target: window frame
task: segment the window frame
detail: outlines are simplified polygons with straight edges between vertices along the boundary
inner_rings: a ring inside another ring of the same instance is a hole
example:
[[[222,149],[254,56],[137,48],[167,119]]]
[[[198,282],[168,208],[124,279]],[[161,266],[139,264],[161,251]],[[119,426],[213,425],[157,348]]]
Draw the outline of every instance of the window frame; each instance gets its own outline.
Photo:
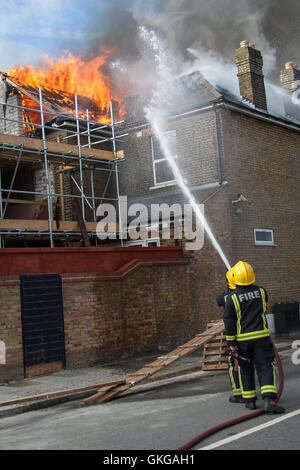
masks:
[[[141,239],[129,241],[124,243],[125,248],[126,247],[135,246],[149,247],[149,243],[153,243],[156,242],[156,246],[159,247],[160,247],[160,239],[158,238],[149,238],[145,239]]]
[[[155,186],[159,186],[171,184],[175,184],[176,183],[176,179],[167,180],[165,181],[157,182],[156,165],[158,163],[166,162],[168,166],[169,165],[168,161],[166,157],[157,159],[155,159],[154,144],[153,139],[156,138],[155,135],[151,135],[151,150],[152,162],[153,170],[154,184]],[[171,134],[171,133],[175,134],[176,142],[177,145],[177,133],[175,129],[171,129],[167,131],[166,130],[165,134]],[[173,158],[177,158],[177,152],[176,155],[172,155]]]
[[[275,245],[274,240],[274,233],[273,229],[265,229],[255,228],[254,231],[254,241],[255,245],[260,246],[273,246]],[[256,235],[257,232],[266,232],[271,233],[272,239],[271,241],[265,241],[257,240]]]

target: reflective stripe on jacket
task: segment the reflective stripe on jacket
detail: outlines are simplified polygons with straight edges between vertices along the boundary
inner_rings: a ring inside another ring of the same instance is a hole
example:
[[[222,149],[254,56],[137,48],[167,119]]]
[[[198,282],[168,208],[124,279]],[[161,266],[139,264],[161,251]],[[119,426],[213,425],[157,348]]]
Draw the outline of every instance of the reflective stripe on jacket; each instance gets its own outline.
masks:
[[[266,337],[270,335],[267,324],[266,316],[265,316],[268,297],[264,288],[253,284],[249,286],[239,286],[229,294],[225,304],[224,315],[224,321],[227,341],[246,341]]]

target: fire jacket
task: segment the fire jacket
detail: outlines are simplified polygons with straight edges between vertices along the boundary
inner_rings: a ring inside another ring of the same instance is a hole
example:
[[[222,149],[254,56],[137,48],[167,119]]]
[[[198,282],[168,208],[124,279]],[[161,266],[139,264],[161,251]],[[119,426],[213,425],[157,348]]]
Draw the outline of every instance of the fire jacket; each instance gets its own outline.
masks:
[[[225,303],[224,316],[224,320],[226,335],[226,339],[229,345],[236,344],[236,342],[252,340],[267,337],[270,335],[265,314],[268,297],[266,290],[262,287],[253,284],[249,286],[237,286],[237,288],[229,293]]]
[[[227,292],[220,294],[216,297],[216,301],[219,307],[225,307],[225,304],[227,299],[230,292],[234,292],[233,291],[232,289],[229,289],[228,292]]]

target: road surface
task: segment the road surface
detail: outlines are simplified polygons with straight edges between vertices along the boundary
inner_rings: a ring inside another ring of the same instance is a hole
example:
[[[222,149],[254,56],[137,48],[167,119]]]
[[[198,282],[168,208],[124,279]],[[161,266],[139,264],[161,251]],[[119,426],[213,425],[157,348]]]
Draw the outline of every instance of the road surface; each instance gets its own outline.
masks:
[[[239,416],[250,413],[242,404],[231,404],[228,400],[230,393],[229,382],[226,372],[218,372],[214,375],[195,380],[185,380],[156,389],[119,398],[107,403],[91,406],[84,405],[81,400],[46,409],[29,412],[0,420],[0,450],[92,450],[99,451],[99,459],[114,456],[113,451],[130,451],[134,450],[157,451],[174,451],[193,438],[209,428]],[[271,450],[276,449],[295,450],[300,448],[300,374],[299,365],[293,365],[288,356],[283,362],[285,377],[285,385],[281,403],[287,409],[284,415],[264,415],[219,432],[194,447],[193,450],[206,449]],[[276,418],[283,418],[276,423]],[[262,405],[260,398],[257,404]]]

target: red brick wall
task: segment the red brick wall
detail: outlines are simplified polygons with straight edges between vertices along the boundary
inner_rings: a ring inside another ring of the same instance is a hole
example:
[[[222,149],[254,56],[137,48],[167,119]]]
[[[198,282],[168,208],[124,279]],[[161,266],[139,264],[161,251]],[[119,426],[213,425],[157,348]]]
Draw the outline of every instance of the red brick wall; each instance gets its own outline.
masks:
[[[20,291],[19,286],[14,285],[12,286],[0,286],[0,340],[5,342],[6,348],[6,365],[0,365],[0,383],[6,380],[11,380],[23,376],[23,360],[22,337],[21,311],[20,300]]]
[[[205,327],[208,318],[215,318],[215,306],[212,313],[206,308],[201,290],[206,288],[205,281],[200,284],[201,270],[195,265],[143,267],[122,280],[109,281],[95,280],[88,282],[63,282],[64,320],[65,328],[66,368],[87,366],[97,363],[103,363],[148,352],[157,353],[162,350],[170,350],[188,340]],[[4,285],[3,281],[0,290],[0,339],[6,343],[7,351],[7,364],[0,367],[0,382],[23,377],[22,333],[19,285]],[[203,273],[207,272],[207,266],[203,265]],[[204,299],[209,296],[206,289]],[[197,277],[198,285],[194,282]]]

